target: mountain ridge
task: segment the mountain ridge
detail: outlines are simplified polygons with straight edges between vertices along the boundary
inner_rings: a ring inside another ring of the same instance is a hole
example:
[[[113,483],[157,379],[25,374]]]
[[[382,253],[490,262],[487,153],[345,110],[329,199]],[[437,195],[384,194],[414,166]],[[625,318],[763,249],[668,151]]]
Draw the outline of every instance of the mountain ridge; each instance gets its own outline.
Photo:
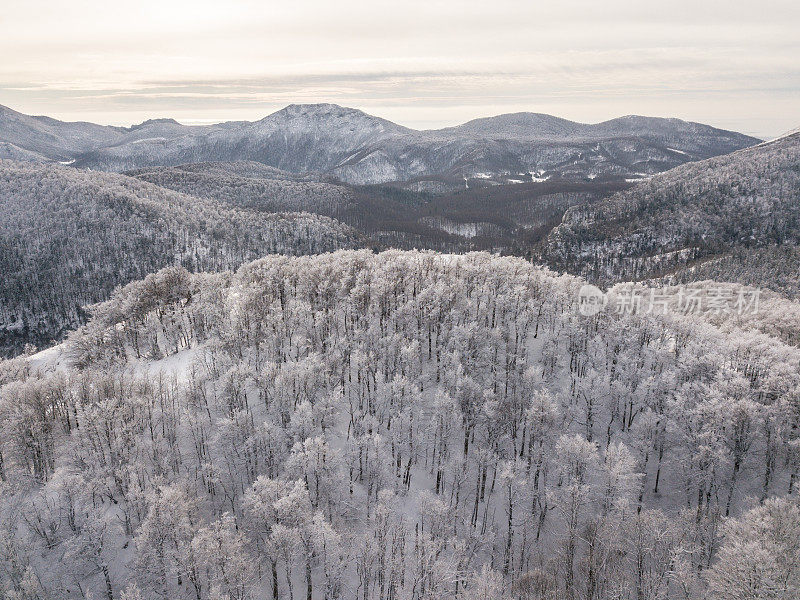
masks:
[[[698,261],[744,249],[796,244],[800,241],[800,208],[796,201],[800,188],[800,131],[726,155],[684,165],[657,175],[629,190],[618,193],[590,206],[574,206],[566,211],[561,224],[551,232],[543,250],[543,258],[552,267],[581,275],[597,283],[606,284],[621,280],[639,280],[664,276],[685,270]]]
[[[468,177],[483,174],[535,173],[539,176],[583,179],[606,175],[635,178],[660,172],[683,163],[726,153],[761,142],[757,138],[679,119],[630,115],[594,124],[584,124],[541,113],[511,113],[472,120],[458,126],[432,130],[411,129],[360,110],[329,103],[291,104],[256,121],[237,121],[199,126],[182,125],[173,119],[151,119],[125,129],[84,123],[67,123],[41,117],[31,117],[7,108],[0,112],[0,140],[31,153],[32,160],[41,155],[47,159],[61,161],[74,160],[75,166],[110,171],[126,171],[156,166],[173,166],[194,162],[254,161],[294,173],[314,171],[354,184],[371,184],[442,175]]]

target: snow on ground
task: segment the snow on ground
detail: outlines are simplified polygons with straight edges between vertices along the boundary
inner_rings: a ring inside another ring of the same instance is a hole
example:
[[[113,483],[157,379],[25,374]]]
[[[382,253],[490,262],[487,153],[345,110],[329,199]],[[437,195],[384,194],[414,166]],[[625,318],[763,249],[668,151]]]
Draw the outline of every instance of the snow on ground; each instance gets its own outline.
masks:
[[[179,382],[185,380],[187,373],[192,365],[204,352],[204,348],[202,345],[182,350],[175,354],[173,354],[159,360],[154,360],[141,361],[138,368],[142,371],[151,375],[156,375],[160,373],[177,376]]]
[[[67,362],[65,354],[65,344],[63,343],[38,352],[32,355],[27,359],[32,371],[39,371],[43,372],[47,371],[64,370],[67,368]]]

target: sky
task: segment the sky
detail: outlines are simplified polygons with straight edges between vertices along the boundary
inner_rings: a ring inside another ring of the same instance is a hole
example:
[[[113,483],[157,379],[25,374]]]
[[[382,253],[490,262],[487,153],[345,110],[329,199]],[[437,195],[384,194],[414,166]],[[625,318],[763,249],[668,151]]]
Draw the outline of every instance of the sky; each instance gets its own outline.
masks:
[[[627,114],[678,117],[768,138],[800,126],[800,6],[797,0],[550,1],[530,0],[453,1],[255,0],[138,0],[123,3],[112,0],[0,0],[0,103],[24,113],[126,126],[149,118],[170,117],[187,124],[258,119],[291,103],[331,102],[360,109],[407,126],[423,129],[454,125],[473,118],[520,111],[543,112],[583,122],[596,122]]]

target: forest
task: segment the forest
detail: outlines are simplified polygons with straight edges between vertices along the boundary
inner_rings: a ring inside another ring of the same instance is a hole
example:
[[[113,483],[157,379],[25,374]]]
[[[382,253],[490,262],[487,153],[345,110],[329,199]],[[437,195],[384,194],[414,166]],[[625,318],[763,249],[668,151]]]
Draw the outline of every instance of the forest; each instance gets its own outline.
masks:
[[[800,1],[573,2],[305,0],[301,2],[161,0],[0,1],[0,600],[800,600],[800,67]]]
[[[172,190],[234,206],[268,212],[301,210],[337,219],[362,233],[374,248],[431,249],[449,252],[485,250],[530,256],[534,245],[541,242],[561,221],[568,208],[578,205],[593,203],[633,186],[621,177],[607,176],[578,181],[554,177],[533,182],[531,173],[489,177],[446,177],[380,185],[348,185],[331,178],[313,174],[295,174],[247,161],[191,164],[144,169],[128,172],[131,176]]]
[[[359,234],[335,220],[303,212],[259,212],[178,193],[125,176],[81,171],[66,167],[0,161],[0,299],[0,356],[19,355],[26,343],[46,347],[86,321],[85,306],[107,299],[116,287],[139,279],[167,265],[181,265],[193,271],[213,271],[232,268],[269,253],[301,254],[321,252],[361,246]]]
[[[675,271],[664,277],[665,281],[675,284],[707,279],[728,282],[735,282],[750,286],[761,287],[778,292],[789,298],[800,299],[800,247],[792,243],[755,248],[734,247],[729,251],[708,257]]]
[[[228,272],[194,273],[174,265],[118,289],[108,300],[91,307],[91,319],[58,347],[0,363],[0,582],[6,598],[196,599],[501,600],[631,600],[797,598],[800,593],[800,481],[800,356],[795,319],[783,320],[791,301],[769,296],[752,317],[711,309],[693,315],[677,308],[683,286],[661,289],[663,310],[607,309],[586,317],[578,308],[583,279],[551,272],[524,260],[481,253],[451,255],[420,251],[342,251],[312,256],[267,256]]]
[[[67,333],[86,322],[85,306],[107,299],[114,289],[169,265],[180,265],[193,272],[234,269],[242,263],[271,253],[308,254],[355,248],[423,248],[451,252],[484,250],[530,256],[533,244],[542,240],[560,221],[568,207],[596,201],[631,185],[613,180],[586,182],[555,181],[500,185],[472,180],[473,188],[435,193],[405,189],[402,185],[351,186],[314,174],[294,174],[253,162],[219,162],[144,169],[123,175],[78,170],[70,167],[0,160],[0,269],[5,275],[0,285],[0,356],[18,356],[27,344],[42,348],[63,340]]]
[[[779,258],[782,246],[797,246],[800,221],[797,199],[800,194],[800,133],[792,134],[724,156],[684,165],[652,177],[648,181],[594,204],[586,204],[570,208],[561,223],[547,239],[538,256],[553,268],[579,274],[601,284],[666,276],[688,269],[683,278],[691,277],[691,267],[735,253],[755,257],[757,251]],[[734,264],[719,274],[772,288],[772,272],[750,258],[753,269],[749,275],[736,274]],[[766,261],[780,267],[783,276],[797,280],[797,274],[773,259]]]

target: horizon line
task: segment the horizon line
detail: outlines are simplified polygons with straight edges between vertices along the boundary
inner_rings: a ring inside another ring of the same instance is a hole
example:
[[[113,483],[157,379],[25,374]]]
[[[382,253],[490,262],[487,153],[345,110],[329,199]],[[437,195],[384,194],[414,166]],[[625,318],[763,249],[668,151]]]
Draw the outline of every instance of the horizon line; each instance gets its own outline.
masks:
[[[359,112],[367,116],[383,120],[415,132],[432,132],[459,127],[476,121],[514,115],[536,115],[548,117],[579,125],[593,126],[627,118],[637,118],[671,120],[697,124],[754,138],[763,141],[768,141],[784,136],[792,130],[770,137],[765,137],[711,124],[703,121],[670,116],[647,115],[632,113],[611,117],[594,122],[574,120],[554,114],[536,111],[514,111],[489,114],[458,122],[454,125],[444,125],[439,127],[421,128],[411,126],[357,107],[331,102],[291,102],[258,118],[249,119],[218,119],[208,118],[180,119],[168,116],[155,116],[127,125],[99,120],[79,119],[75,120],[56,117],[51,114],[34,114],[0,103],[0,108],[5,108],[19,114],[34,118],[49,118],[65,123],[88,123],[101,126],[131,129],[152,121],[172,121],[187,127],[211,126],[232,123],[256,123],[291,107],[295,106],[299,107],[330,106]],[[122,113],[124,111],[110,111]]]

